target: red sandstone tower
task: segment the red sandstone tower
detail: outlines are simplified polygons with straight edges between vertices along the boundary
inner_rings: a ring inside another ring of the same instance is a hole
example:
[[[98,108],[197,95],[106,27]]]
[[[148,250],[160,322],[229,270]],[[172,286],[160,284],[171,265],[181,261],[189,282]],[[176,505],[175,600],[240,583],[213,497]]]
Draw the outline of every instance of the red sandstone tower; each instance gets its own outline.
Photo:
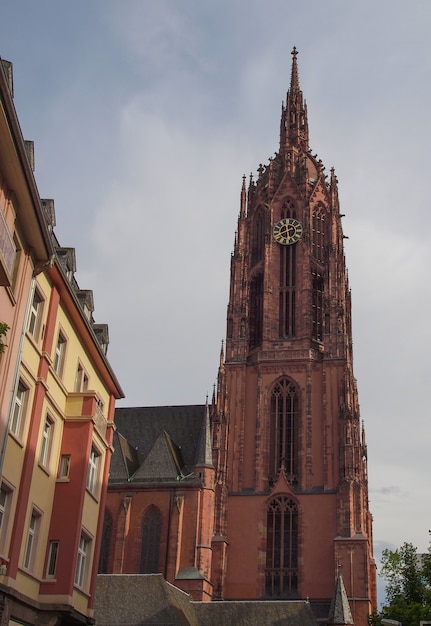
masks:
[[[290,87],[281,117],[279,150],[265,167],[260,166],[257,179],[242,184],[239,219],[232,258],[225,353],[221,358],[216,395],[212,404],[213,457],[216,470],[216,507],[212,573],[214,596],[228,600],[309,598],[317,613],[327,616],[340,565],[355,624],[366,624],[366,616],[376,607],[376,589],[372,539],[372,519],[368,506],[367,453],[364,430],[360,422],[358,399],[352,363],[351,302],[343,248],[343,233],[335,172],[326,177],[322,163],[310,152],[307,109],[299,84],[296,51],[294,47]]]

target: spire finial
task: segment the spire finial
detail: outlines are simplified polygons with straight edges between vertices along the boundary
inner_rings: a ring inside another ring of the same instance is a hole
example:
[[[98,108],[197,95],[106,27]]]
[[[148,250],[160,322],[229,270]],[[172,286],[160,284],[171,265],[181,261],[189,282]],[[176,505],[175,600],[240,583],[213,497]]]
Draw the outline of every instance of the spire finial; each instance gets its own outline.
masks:
[[[297,58],[298,52],[295,45],[291,53],[292,55],[292,65],[291,78],[290,93],[292,94],[299,90],[299,80],[298,75]]]

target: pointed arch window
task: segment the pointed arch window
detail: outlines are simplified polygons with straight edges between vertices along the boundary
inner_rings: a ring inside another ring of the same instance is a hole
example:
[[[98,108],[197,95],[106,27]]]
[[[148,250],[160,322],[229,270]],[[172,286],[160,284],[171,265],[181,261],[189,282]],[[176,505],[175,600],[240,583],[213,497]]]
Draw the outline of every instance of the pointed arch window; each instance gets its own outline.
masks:
[[[279,495],[269,503],[267,510],[267,540],[265,576],[266,588],[266,596],[271,598],[290,599],[296,598],[298,594],[298,507],[295,501],[287,495]]]
[[[280,252],[280,280],[279,303],[279,336],[283,338],[291,338],[295,336],[296,330],[296,257],[297,246],[293,245],[287,246],[279,246]],[[288,199],[284,203],[281,210],[281,219],[286,218],[296,218],[295,206],[292,200]]]
[[[252,233],[251,260],[251,264],[254,265],[260,261],[261,261],[264,255],[265,239],[265,226],[264,228],[265,220],[263,209],[259,209],[256,213],[254,219]]]
[[[262,342],[263,326],[263,272],[259,272],[253,276],[250,285],[250,348],[258,347]]]
[[[317,341],[323,341],[323,291],[324,285],[322,276],[313,270],[312,277],[312,337]]]
[[[270,462],[269,475],[271,482],[275,481],[278,476],[281,469],[285,471],[287,477],[292,484],[296,484],[298,477],[298,423],[299,419],[298,412],[298,395],[296,387],[293,382],[286,378],[282,378],[274,387],[271,396],[271,422],[270,445]]]
[[[311,233],[312,255],[317,261],[324,262],[324,255],[325,249],[324,245],[325,241],[325,213],[323,205],[320,204],[312,210],[312,216]]]
[[[157,508],[152,506],[145,513],[142,524],[142,541],[141,548],[140,573],[144,574],[157,573],[159,569],[159,561],[160,543],[162,522],[160,513]]]

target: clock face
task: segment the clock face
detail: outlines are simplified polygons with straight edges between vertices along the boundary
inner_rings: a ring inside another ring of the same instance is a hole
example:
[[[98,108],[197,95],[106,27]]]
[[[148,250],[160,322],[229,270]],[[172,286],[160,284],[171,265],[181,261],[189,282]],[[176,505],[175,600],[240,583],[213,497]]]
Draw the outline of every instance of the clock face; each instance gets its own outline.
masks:
[[[280,244],[285,245],[289,245],[297,242],[301,238],[303,231],[301,223],[297,220],[293,218],[283,218],[274,225],[273,230],[273,235],[276,241]]]

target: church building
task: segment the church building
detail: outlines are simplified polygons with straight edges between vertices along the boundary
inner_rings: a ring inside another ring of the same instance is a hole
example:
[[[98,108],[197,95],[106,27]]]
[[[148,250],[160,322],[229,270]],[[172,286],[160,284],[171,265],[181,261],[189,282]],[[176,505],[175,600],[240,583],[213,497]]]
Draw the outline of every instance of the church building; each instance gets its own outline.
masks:
[[[294,47],[289,91],[282,107],[279,148],[266,166],[260,166],[257,177],[243,178],[237,229],[232,256],[226,339],[221,352],[217,383],[212,400],[205,405],[169,407],[116,408],[114,451],[108,490],[100,572],[116,574],[162,573],[168,582],[189,593],[194,601],[308,600],[317,618],[328,618],[340,569],[354,624],[364,624],[376,605],[376,574],[372,541],[372,519],[368,502],[367,450],[364,427],[360,420],[356,381],[353,375],[351,301],[343,247],[344,239],[335,171],[326,174],[321,160],[310,150],[307,108],[299,83],[296,51]]]

